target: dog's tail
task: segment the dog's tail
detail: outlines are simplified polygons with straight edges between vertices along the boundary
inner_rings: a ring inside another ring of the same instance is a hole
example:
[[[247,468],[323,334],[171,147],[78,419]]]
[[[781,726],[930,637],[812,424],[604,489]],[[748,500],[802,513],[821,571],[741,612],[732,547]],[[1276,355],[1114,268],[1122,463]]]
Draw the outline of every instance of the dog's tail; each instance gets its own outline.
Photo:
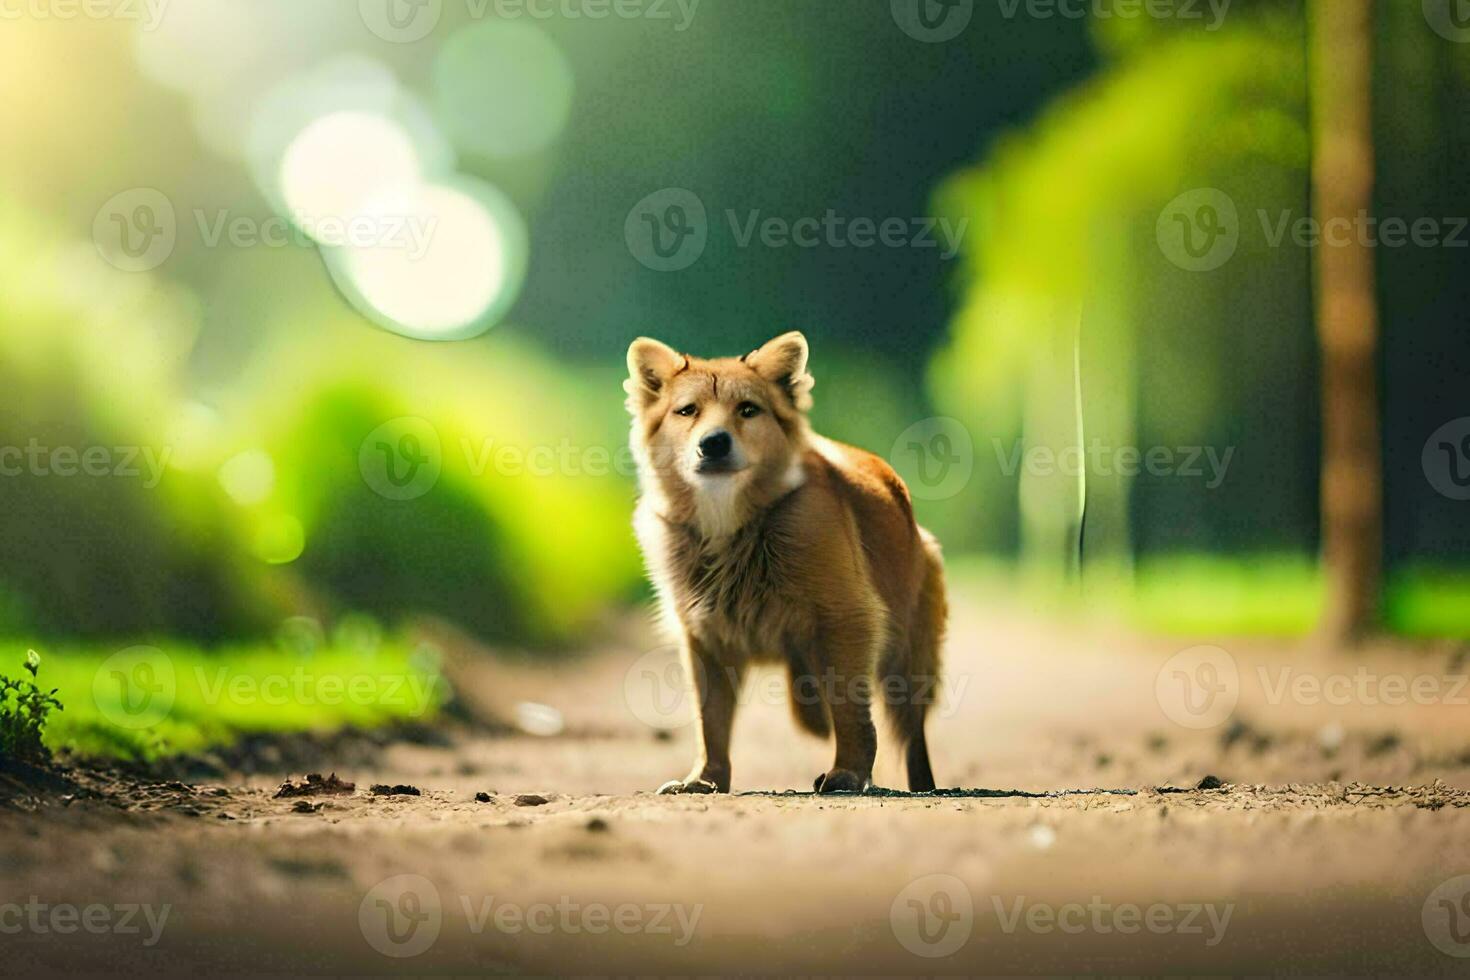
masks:
[[[942,650],[948,615],[948,607],[941,550],[937,539],[927,530],[919,528],[924,564],[924,575],[918,595],[918,607],[911,639],[911,656],[909,669],[912,676],[933,679],[936,696],[941,667]]]
[[[906,650],[897,651],[899,662],[892,665],[884,674],[896,675],[887,698],[888,715],[896,736],[906,745],[906,765],[910,789],[914,791],[932,791],[934,783],[925,734],[925,721],[929,708],[939,700],[942,650],[948,613],[942,558],[939,543],[928,531],[919,528],[923,571]]]

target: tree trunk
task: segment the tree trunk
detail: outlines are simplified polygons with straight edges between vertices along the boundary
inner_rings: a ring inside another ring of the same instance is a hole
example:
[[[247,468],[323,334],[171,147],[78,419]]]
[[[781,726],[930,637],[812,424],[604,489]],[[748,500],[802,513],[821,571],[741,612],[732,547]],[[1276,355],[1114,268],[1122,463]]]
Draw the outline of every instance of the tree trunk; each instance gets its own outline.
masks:
[[[1311,18],[1311,80],[1314,139],[1313,187],[1316,217],[1324,231],[1317,247],[1317,321],[1322,354],[1323,450],[1321,486],[1323,558],[1327,583],[1327,604],[1320,630],[1329,642],[1351,642],[1375,628],[1379,613],[1382,564],[1382,474],[1377,369],[1378,321],[1375,290],[1374,250],[1360,239],[1360,217],[1371,213],[1374,173],[1372,122],[1372,0],[1314,0]],[[1340,230],[1346,219],[1350,233]]]

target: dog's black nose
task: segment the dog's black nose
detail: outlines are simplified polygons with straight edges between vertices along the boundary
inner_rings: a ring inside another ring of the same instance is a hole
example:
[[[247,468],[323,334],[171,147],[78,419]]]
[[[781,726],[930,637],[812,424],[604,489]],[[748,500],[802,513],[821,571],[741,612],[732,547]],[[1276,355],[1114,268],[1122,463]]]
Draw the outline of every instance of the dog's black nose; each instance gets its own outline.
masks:
[[[732,439],[728,432],[720,429],[703,436],[698,445],[698,451],[701,458],[709,460],[722,460],[729,456],[732,446]]]

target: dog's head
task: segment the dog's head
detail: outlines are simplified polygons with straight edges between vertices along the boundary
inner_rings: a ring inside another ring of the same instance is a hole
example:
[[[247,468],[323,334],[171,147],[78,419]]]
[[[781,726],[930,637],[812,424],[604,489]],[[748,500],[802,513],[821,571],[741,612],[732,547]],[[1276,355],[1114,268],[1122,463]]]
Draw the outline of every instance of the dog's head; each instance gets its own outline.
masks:
[[[810,406],[813,381],[807,369],[809,348],[803,334],[791,331],[740,358],[703,359],[682,354],[655,340],[640,337],[628,350],[627,406],[633,417],[633,447],[644,476],[645,492],[656,487],[673,507],[695,515],[707,532],[718,533],[739,525],[752,510],[779,497],[800,483],[800,460],[809,440],[806,413]]]

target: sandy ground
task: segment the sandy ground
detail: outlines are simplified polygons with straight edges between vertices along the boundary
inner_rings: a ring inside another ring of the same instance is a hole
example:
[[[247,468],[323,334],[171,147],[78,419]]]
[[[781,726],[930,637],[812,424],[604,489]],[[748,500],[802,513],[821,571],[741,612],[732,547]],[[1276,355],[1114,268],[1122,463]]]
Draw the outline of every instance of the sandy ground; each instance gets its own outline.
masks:
[[[929,730],[939,784],[970,788],[968,795],[824,797],[801,793],[830,762],[829,747],[795,732],[778,687],[754,680],[736,724],[735,796],[667,798],[649,790],[688,769],[691,735],[666,651],[631,626],[596,657],[546,670],[471,659],[456,670],[463,697],[479,711],[512,718],[524,700],[555,706],[565,722],[557,735],[454,733],[447,745],[392,744],[373,764],[338,767],[357,793],[299,801],[272,798],[281,774],[128,789],[125,805],[80,799],[0,812],[0,973],[84,970],[334,973],[1226,973],[1463,974],[1470,970],[1470,690],[1461,686],[1470,664],[1452,648],[1378,648],[1349,658],[1295,644],[1217,641],[1209,650],[1089,624],[1059,625],[1049,610],[959,602],[947,686]],[[412,783],[422,796],[369,796],[370,783]],[[880,752],[878,783],[902,786],[888,752]],[[1161,793],[1158,787],[1195,787],[1207,774],[1225,788]]]

